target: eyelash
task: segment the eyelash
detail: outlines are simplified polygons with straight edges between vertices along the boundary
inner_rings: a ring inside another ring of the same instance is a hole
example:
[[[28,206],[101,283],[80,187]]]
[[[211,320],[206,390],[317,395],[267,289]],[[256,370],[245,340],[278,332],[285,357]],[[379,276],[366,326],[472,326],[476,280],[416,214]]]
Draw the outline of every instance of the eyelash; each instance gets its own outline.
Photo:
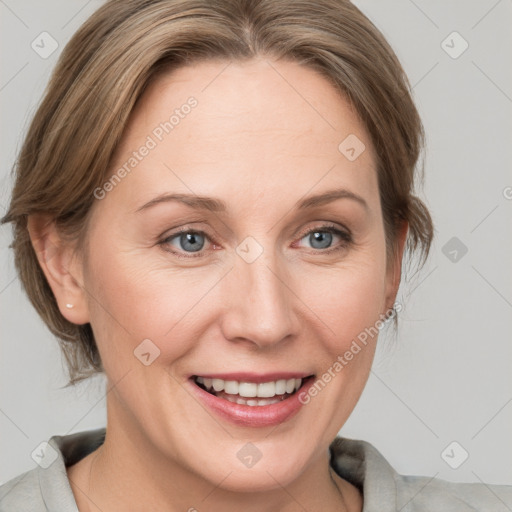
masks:
[[[350,232],[341,230],[332,224],[325,224],[310,229],[300,235],[299,240],[303,239],[304,237],[316,232],[325,232],[337,235],[341,238],[342,242],[337,246],[325,249],[314,249],[312,250],[324,255],[333,253],[347,248],[353,241]],[[181,228],[177,231],[166,237],[161,241],[157,243],[162,247],[162,249],[175,255],[179,258],[183,258],[187,259],[200,257],[204,257],[204,251],[199,251],[195,253],[185,253],[172,250],[165,248],[170,241],[182,234],[186,233],[203,235],[211,242],[209,235],[203,231],[190,229],[186,226]]]

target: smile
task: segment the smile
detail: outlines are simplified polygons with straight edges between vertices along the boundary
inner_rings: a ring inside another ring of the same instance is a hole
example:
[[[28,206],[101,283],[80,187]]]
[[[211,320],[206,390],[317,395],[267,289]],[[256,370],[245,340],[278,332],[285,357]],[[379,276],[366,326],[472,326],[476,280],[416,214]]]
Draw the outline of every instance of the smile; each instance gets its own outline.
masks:
[[[225,380],[217,378],[208,378],[196,376],[194,380],[196,384],[208,392],[218,397],[240,405],[257,406],[262,406],[274,404],[286,399],[297,391],[302,385],[303,379],[299,378],[283,379],[272,381],[257,383],[232,380]]]
[[[287,421],[299,412],[303,405],[299,399],[299,394],[307,391],[314,382],[315,376],[307,373],[292,373],[288,372],[262,375],[243,373],[216,375],[193,375],[188,379],[191,391],[212,413],[236,425],[247,427],[262,427],[276,425]]]

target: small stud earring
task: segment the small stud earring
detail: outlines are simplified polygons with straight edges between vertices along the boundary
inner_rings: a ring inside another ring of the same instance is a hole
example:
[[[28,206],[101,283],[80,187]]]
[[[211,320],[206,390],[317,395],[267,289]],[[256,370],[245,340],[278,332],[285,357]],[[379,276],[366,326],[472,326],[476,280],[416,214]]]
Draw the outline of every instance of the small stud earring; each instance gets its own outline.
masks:
[[[70,309],[74,307],[74,305],[69,303],[67,305],[66,303],[66,308]]]

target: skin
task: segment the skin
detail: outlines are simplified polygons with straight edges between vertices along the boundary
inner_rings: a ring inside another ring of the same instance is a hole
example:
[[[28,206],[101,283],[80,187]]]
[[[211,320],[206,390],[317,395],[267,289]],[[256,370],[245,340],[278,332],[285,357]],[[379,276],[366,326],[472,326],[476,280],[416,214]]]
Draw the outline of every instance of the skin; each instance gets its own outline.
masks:
[[[96,200],[91,212],[86,253],[75,253],[43,216],[30,217],[29,227],[32,238],[59,247],[55,256],[41,264],[64,316],[71,322],[92,324],[108,381],[106,439],[104,445],[67,470],[80,511],[151,510],[267,511],[326,510],[362,510],[362,498],[354,485],[329,472],[328,447],[356,405],[369,375],[377,338],[373,338],[297,415],[274,428],[237,427],[207,410],[188,393],[188,375],[242,371],[254,372],[301,371],[321,376],[366,328],[372,326],[392,306],[397,292],[407,224],[400,230],[395,261],[388,261],[372,142],[354,110],[321,75],[294,62],[269,62],[262,58],[243,63],[210,61],[181,68],[154,81],[135,108],[110,171],[115,172],[171,112],[193,95],[199,103],[103,200]],[[176,202],[161,203],[136,213],[141,205],[165,192],[217,197],[228,205],[225,213],[195,210]],[[335,188],[345,188],[363,198],[368,207],[346,197],[299,213],[294,208],[299,199]],[[363,141],[367,149],[352,163],[337,148],[350,133]],[[328,223],[352,235],[349,244],[336,234],[322,246],[309,232]],[[150,366],[143,365],[132,352],[145,339],[151,339],[161,352]],[[237,255],[236,247],[250,235],[264,250],[252,264]],[[261,461],[247,469],[237,457],[237,451],[249,441],[262,452]],[[185,257],[196,253],[176,233],[180,226],[207,233],[194,243],[202,257]]]

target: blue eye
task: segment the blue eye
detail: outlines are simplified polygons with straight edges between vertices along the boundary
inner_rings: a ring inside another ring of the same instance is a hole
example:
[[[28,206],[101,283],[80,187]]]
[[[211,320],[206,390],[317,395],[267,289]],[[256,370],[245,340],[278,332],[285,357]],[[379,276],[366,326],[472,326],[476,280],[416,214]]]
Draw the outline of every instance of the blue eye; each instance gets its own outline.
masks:
[[[173,245],[171,242],[172,240],[177,239],[178,243],[178,249],[187,252],[197,252],[202,250],[205,244],[205,240],[207,237],[204,232],[190,231],[183,231],[173,235],[165,239],[162,243]]]
[[[323,249],[327,248],[331,245],[333,237],[332,233],[325,231],[316,230],[307,235],[308,239],[311,243],[319,243],[319,246],[312,245],[314,249]]]
[[[309,230],[300,240],[307,239],[313,249],[321,250],[321,253],[328,253],[345,248],[352,240],[350,234],[339,229],[331,225],[324,225]],[[341,243],[333,247],[331,247],[333,240],[333,235],[338,236],[342,241]]]

